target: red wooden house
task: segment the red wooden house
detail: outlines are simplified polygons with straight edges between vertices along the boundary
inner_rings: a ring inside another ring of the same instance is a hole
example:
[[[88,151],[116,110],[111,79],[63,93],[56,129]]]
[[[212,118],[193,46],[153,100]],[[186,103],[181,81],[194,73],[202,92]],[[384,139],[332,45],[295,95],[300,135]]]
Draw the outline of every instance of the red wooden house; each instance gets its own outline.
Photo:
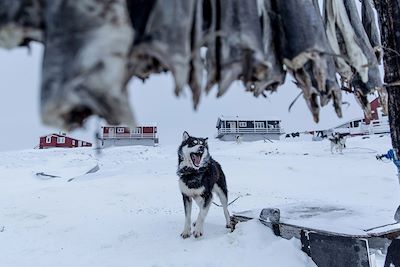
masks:
[[[377,96],[371,103],[370,101],[371,111],[371,120],[378,120],[382,118],[384,116],[382,110],[382,106],[381,106],[379,98]],[[369,124],[370,120],[365,115],[365,121],[368,125]]]
[[[102,127],[102,131],[101,142],[103,147],[114,146],[119,146],[142,145],[153,146],[158,144],[157,126],[153,124],[148,124],[146,125],[138,126],[134,128],[123,126],[106,126]]]
[[[64,133],[55,134],[53,133],[54,134],[49,134],[45,136],[40,137],[39,148],[39,149],[54,148],[60,147],[61,148],[65,148],[86,147],[91,147],[92,145],[91,143],[73,138],[69,137]]]

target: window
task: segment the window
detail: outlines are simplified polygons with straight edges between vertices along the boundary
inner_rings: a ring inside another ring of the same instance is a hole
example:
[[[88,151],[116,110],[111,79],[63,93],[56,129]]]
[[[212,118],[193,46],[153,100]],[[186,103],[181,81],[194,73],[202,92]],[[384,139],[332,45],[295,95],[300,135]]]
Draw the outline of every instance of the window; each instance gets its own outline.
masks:
[[[66,143],[65,142],[65,137],[58,137],[57,139],[57,143],[62,144]]]
[[[264,122],[255,122],[254,125],[255,128],[265,128],[265,126]]]
[[[72,140],[72,145],[75,146],[76,142],[75,140]]]
[[[239,127],[247,127],[247,122],[243,121],[239,122]]]
[[[52,137],[53,136],[46,136],[46,143],[51,143],[52,139],[51,141]]]
[[[117,133],[124,133],[124,128],[117,128]]]
[[[132,129],[132,134],[140,134],[141,130],[140,132],[141,129],[138,127]]]

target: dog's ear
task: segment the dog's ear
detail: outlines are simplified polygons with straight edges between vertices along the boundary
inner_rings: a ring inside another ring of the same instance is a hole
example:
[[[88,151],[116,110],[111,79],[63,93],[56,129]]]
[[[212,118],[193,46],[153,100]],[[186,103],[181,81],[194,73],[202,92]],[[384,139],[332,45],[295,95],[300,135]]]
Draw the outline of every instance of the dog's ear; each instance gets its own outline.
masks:
[[[207,145],[208,138],[207,136],[204,140],[204,143]]]
[[[184,131],[183,136],[183,141],[185,141],[191,136],[185,131]]]

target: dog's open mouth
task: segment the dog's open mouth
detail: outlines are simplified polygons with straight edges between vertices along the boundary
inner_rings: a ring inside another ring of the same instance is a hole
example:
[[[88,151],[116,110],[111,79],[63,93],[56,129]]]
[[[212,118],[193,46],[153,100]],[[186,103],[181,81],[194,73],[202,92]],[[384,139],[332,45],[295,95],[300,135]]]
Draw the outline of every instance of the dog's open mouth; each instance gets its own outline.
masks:
[[[201,162],[201,160],[203,153],[199,152],[195,153],[191,153],[190,156],[193,163],[196,167],[199,167]]]

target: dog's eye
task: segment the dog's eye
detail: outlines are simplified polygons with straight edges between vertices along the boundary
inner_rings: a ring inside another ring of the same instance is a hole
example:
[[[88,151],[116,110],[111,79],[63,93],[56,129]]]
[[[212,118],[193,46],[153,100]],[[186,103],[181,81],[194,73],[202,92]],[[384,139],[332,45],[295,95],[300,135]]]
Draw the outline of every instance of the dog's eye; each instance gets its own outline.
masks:
[[[193,140],[192,144],[193,143],[195,146],[198,142],[198,140]]]
[[[205,144],[204,143],[204,141],[200,140],[199,143],[201,145]]]

